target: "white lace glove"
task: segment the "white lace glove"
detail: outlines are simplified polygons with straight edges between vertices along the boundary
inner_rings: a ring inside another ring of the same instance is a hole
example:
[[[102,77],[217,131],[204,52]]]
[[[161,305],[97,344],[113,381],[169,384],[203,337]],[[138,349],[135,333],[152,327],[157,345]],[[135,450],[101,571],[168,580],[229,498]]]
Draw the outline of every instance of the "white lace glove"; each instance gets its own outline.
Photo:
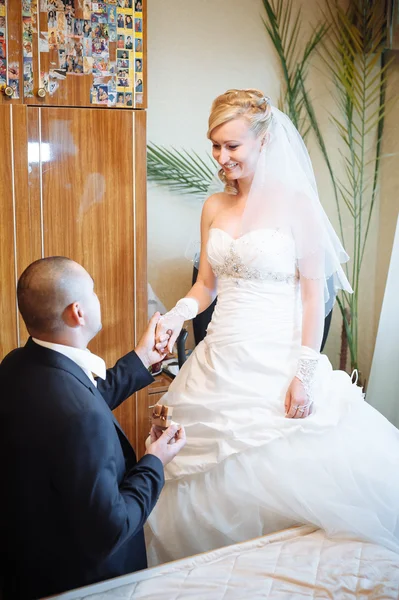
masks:
[[[198,302],[192,298],[183,298],[178,301],[174,308],[161,317],[158,323],[156,334],[156,338],[157,342],[163,335],[169,333],[170,336],[168,344],[168,351],[172,353],[173,347],[185,321],[193,319],[198,313]]]
[[[309,405],[313,402],[313,384],[318,363],[321,355],[319,353],[307,346],[302,346],[298,362],[297,370],[295,375],[302,383],[306,393],[307,401]]]
[[[313,384],[316,370],[320,355],[309,347],[302,346],[298,362],[296,373],[287,391],[285,402],[286,418],[300,419],[306,418],[312,413],[313,393]]]

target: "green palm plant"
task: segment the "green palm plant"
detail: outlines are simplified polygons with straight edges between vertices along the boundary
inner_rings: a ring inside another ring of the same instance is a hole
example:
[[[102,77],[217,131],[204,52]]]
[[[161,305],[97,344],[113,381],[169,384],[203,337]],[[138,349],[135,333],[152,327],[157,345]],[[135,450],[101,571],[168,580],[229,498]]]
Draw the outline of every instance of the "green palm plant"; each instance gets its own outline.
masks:
[[[336,177],[316,120],[309,110],[308,113],[332,179],[341,231],[341,238],[345,241],[341,222],[352,222],[352,261],[349,277],[354,291],[353,295],[343,294],[338,298],[350,352],[351,368],[358,368],[358,343],[359,323],[358,312],[360,289],[360,277],[372,219],[377,197],[381,156],[381,146],[385,117],[388,106],[385,97],[388,63],[385,62],[384,45],[386,30],[385,19],[377,4],[368,0],[352,0],[348,9],[344,11],[336,1],[328,3],[325,17],[331,23],[328,39],[323,40],[321,54],[335,87],[336,114],[331,114],[331,119],[337,129],[342,142],[341,158],[343,163],[343,177]]]
[[[307,108],[304,96],[305,84],[310,59],[312,54],[323,39],[328,29],[325,23],[319,24],[314,30],[307,42],[303,45],[301,41],[302,20],[300,7],[294,11],[294,0],[263,0],[266,15],[266,19],[262,18],[263,23],[276,51],[280,63],[283,82],[277,107],[289,116],[305,141],[311,129]]]
[[[208,153],[205,161],[194,151],[190,152],[184,149],[180,151],[174,148],[170,149],[150,142],[147,146],[147,172],[148,180],[157,184],[166,186],[172,191],[189,194],[194,194],[202,196],[206,194],[209,188],[210,183],[217,169],[217,165]]]
[[[358,309],[360,286],[360,277],[373,211],[377,197],[382,137],[386,111],[385,92],[388,66],[384,60],[385,19],[377,5],[369,0],[353,0],[346,11],[341,8],[336,0],[327,1],[327,8],[324,18],[325,25],[318,26],[302,51],[297,49],[301,23],[299,10],[293,15],[292,3],[284,0],[263,0],[268,20],[264,23],[280,62],[284,83],[280,97],[281,108],[288,114],[304,138],[313,131],[327,166],[332,183],[339,224],[341,239],[345,243],[343,223],[350,221],[353,226],[353,257],[351,273],[346,265],[346,271],[354,290],[353,296],[343,292],[337,299],[342,314],[345,337],[341,353],[341,368],[346,368],[346,343],[349,348],[351,368],[358,368]],[[321,53],[336,90],[337,115],[330,115],[338,130],[345,149],[341,154],[344,165],[344,178],[338,178],[327,149],[306,85],[307,66],[310,55],[316,47]],[[372,135],[376,136],[368,151],[367,146]]]

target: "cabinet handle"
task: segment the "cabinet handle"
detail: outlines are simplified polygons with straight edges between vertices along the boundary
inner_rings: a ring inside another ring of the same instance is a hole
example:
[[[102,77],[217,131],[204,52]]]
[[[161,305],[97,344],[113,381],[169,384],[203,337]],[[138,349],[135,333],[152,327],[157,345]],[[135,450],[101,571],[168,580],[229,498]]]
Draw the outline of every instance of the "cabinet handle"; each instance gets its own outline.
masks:
[[[45,88],[39,88],[37,92],[37,94],[40,98],[44,98],[46,96],[46,92]]]
[[[14,94],[14,89],[10,86],[6,86],[4,89],[4,93],[6,96],[11,98]]]

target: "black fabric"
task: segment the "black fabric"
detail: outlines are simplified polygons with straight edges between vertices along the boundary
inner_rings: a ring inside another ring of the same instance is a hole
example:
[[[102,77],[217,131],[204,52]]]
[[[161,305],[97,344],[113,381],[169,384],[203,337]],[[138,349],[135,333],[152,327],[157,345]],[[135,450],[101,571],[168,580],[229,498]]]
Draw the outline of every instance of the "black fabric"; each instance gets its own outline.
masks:
[[[97,389],[80,367],[62,354],[42,347],[29,340],[25,347],[12,351],[0,365],[0,474],[2,481],[0,500],[0,550],[5,599],[34,599],[142,569],[147,566],[143,526],[157,500],[164,483],[162,462],[154,456],[146,455],[137,462],[134,451],[111,411],[133,393],[147,385],[153,380],[135,353],[131,352],[119,360],[113,368],[108,370],[106,381],[99,379]]]

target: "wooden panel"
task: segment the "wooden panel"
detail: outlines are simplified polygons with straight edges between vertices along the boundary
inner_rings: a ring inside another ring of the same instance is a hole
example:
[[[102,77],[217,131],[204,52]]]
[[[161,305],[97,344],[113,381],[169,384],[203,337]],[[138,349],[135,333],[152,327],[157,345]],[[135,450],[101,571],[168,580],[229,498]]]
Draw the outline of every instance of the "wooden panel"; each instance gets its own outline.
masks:
[[[15,290],[16,278],[15,255],[15,241],[14,237],[15,223],[14,215],[15,211],[15,192],[13,184],[13,154],[12,115],[13,107],[2,105],[0,109],[0,120],[2,135],[2,159],[0,163],[0,229],[1,241],[0,264],[0,280],[1,284],[0,299],[0,360],[18,344],[17,315]]]
[[[390,7],[390,19],[388,23],[389,40],[390,44],[389,47],[394,50],[399,50],[399,4],[396,0],[396,2],[389,1],[388,4]]]
[[[133,233],[136,219],[142,219],[146,209],[139,209],[138,204],[145,203],[145,187],[138,190],[136,186],[145,184],[145,176],[136,180],[134,174],[137,149],[134,112],[122,110],[70,109],[48,108],[41,110],[41,144],[49,157],[48,163],[42,162],[43,243],[45,256],[56,255],[68,256],[83,265],[93,277],[102,307],[103,329],[90,345],[91,350],[104,358],[109,366],[135,346],[135,321],[143,329],[143,316],[146,309],[146,294],[138,295],[135,308],[135,277],[140,277],[140,290],[146,289],[146,273],[142,266],[135,270],[136,242]],[[117,418],[134,444],[136,440],[136,400],[131,398],[117,410]],[[141,250],[145,237],[145,232],[139,245]]]
[[[156,376],[155,375],[155,380],[148,388],[148,394],[151,395],[161,393],[165,393],[168,389],[173,379],[168,375],[163,372]],[[153,398],[151,398],[151,404],[153,404]]]
[[[16,149],[14,161],[14,171],[15,175],[14,182],[16,202],[17,277],[19,277],[28,265],[35,260],[41,258],[41,223],[40,200],[40,159],[41,161],[39,138],[39,109],[31,108],[21,105],[13,108],[13,116],[14,148]],[[28,338],[28,333],[21,316],[19,314],[19,346],[24,345]]]
[[[148,59],[147,46],[148,42],[147,15],[147,2],[148,0],[144,0],[143,3],[143,70],[144,68],[143,77],[143,104],[137,104],[136,108],[148,108]]]
[[[13,64],[17,63],[19,88],[19,99],[14,96],[10,98],[3,94],[3,90],[0,94],[0,104],[19,104],[23,102],[23,80],[21,35],[22,27],[22,17],[21,0],[12,0],[7,3],[7,7],[2,7],[6,12],[5,21],[0,25],[1,29],[5,31],[5,46],[0,41],[1,50],[1,58],[6,58],[7,64],[7,84],[13,87],[15,79],[13,77],[16,73]],[[6,52],[2,52],[4,47],[6,48]],[[12,76],[10,70],[10,65],[12,68]],[[0,14],[0,18],[4,16]]]
[[[146,113],[142,111],[135,111],[136,128],[135,149],[135,171],[136,175],[135,188],[135,208],[136,256],[135,291],[136,342],[136,344],[147,326],[148,319],[147,284],[147,231],[146,190]],[[136,431],[136,448],[139,457],[144,453],[144,441],[148,434],[148,419],[147,415],[148,399],[148,390],[144,389],[137,394]]]

